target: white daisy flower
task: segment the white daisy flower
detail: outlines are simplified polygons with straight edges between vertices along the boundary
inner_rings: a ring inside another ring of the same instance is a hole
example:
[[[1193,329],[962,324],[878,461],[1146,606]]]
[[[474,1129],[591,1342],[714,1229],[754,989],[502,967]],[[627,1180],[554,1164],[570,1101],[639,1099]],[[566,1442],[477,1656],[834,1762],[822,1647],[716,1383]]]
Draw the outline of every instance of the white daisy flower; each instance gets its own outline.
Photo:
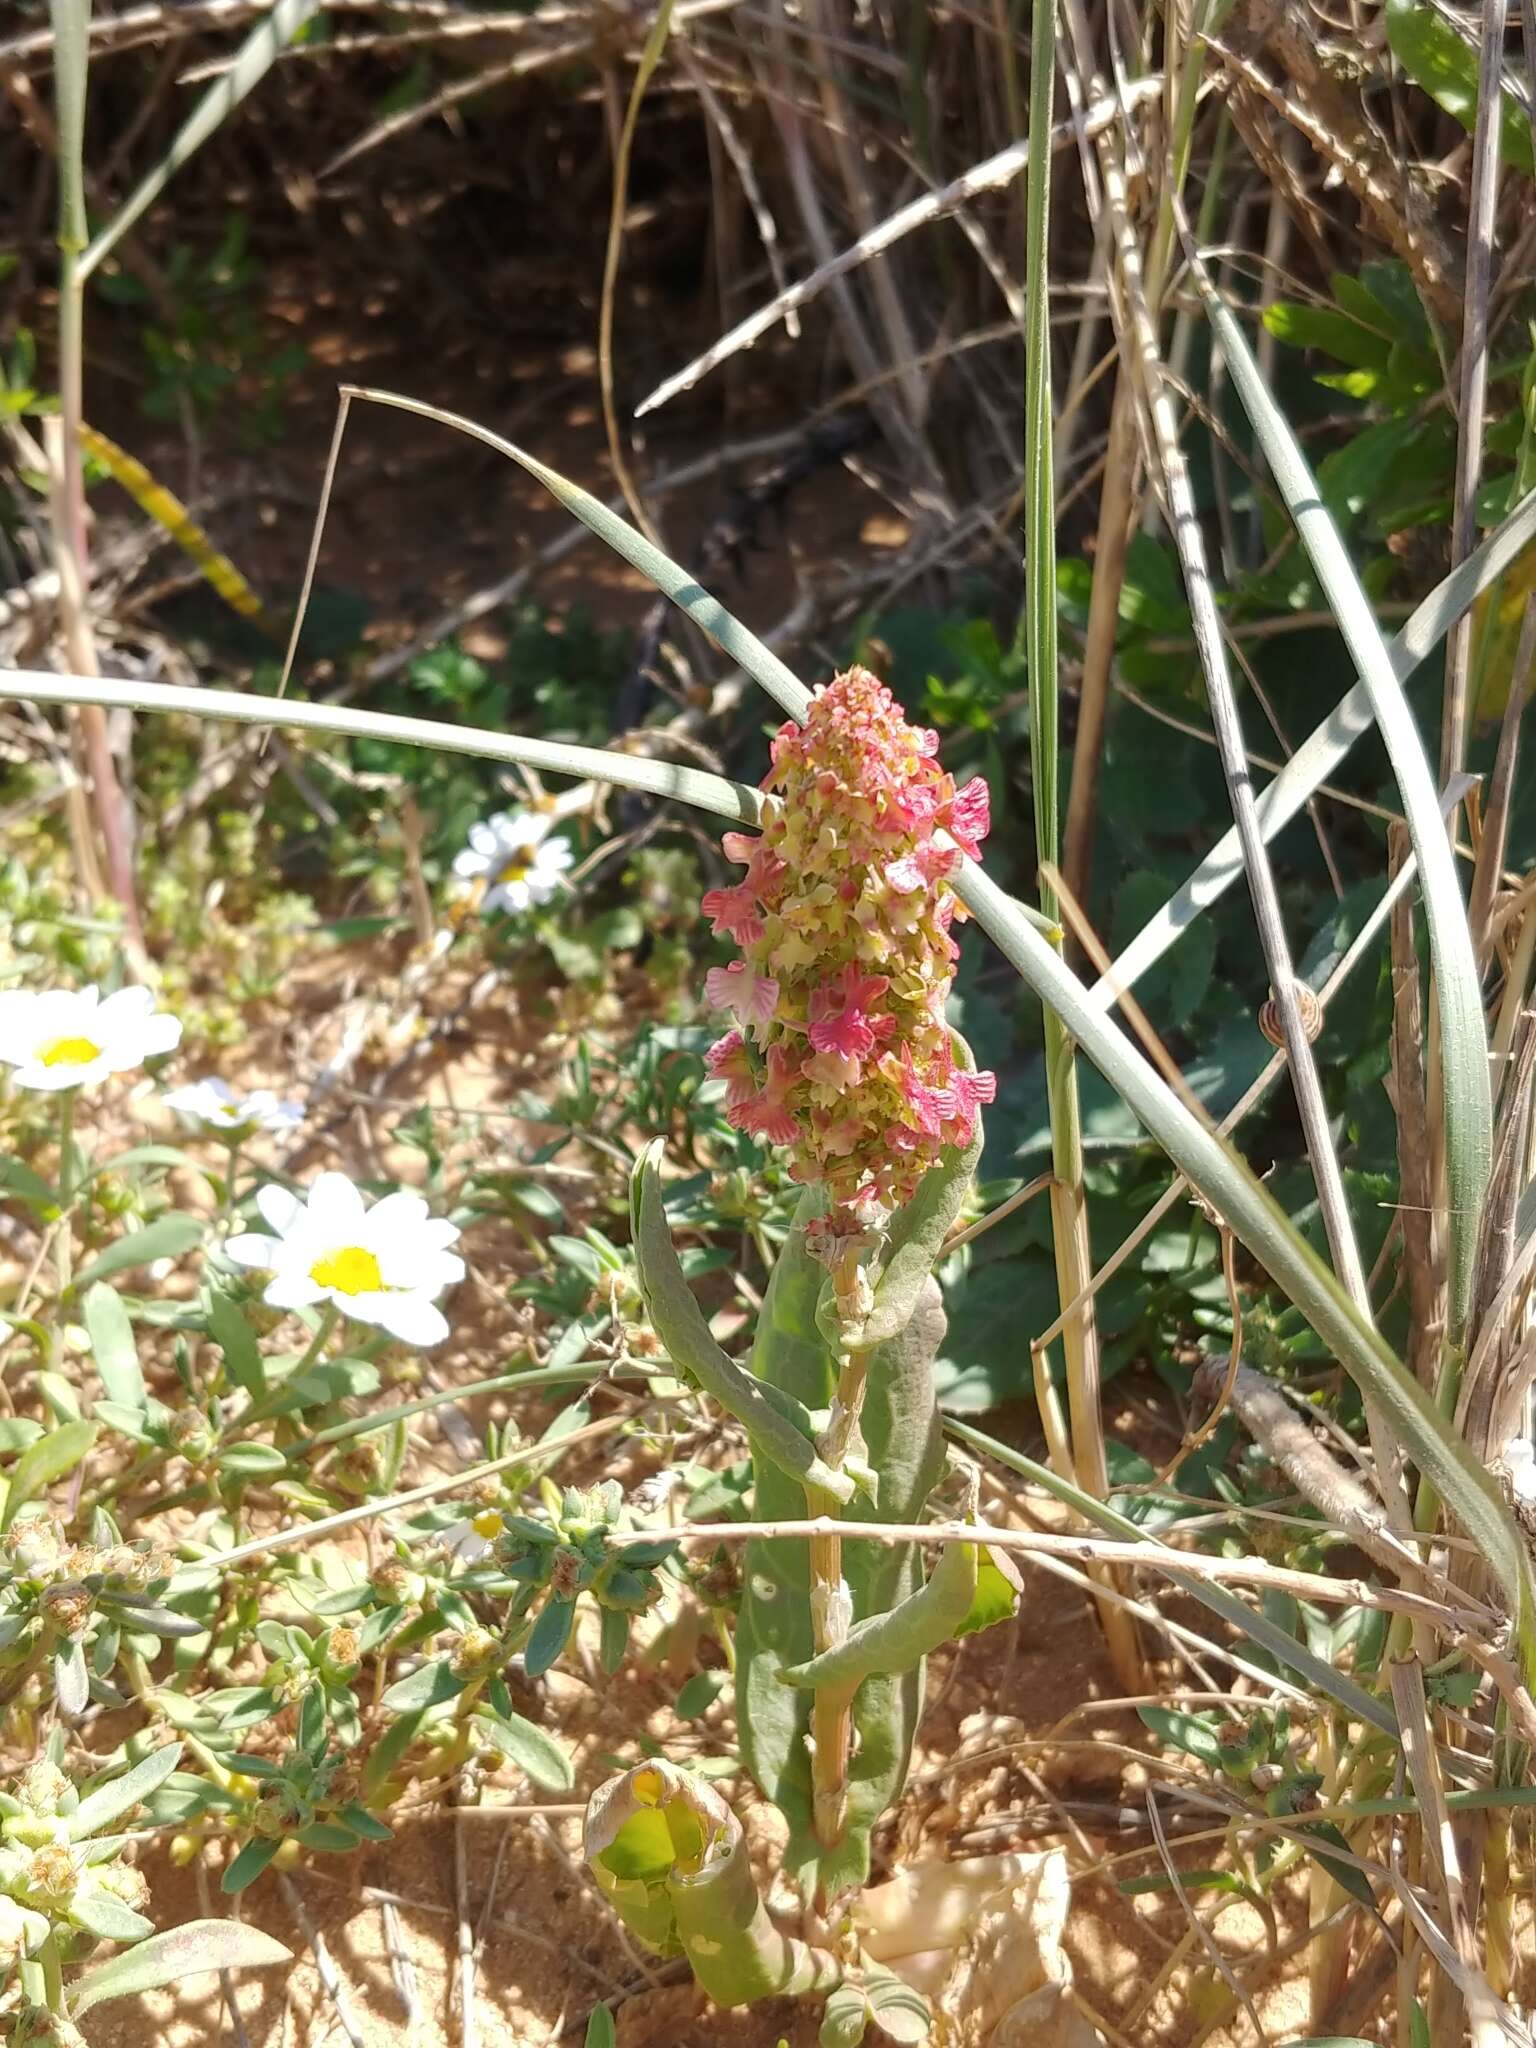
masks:
[[[240,1096],[222,1078],[210,1077],[166,1093],[164,1104],[212,1133],[231,1138],[250,1135],[256,1132],[286,1133],[303,1121],[304,1107],[295,1101],[279,1099],[272,1090],[262,1089]]]
[[[573,861],[572,848],[564,838],[548,838],[551,820],[537,812],[499,813],[471,827],[468,844],[454,860],[454,874],[466,881],[483,881],[487,886],[482,908],[519,914],[552,898]]]
[[[172,1051],[182,1036],[180,1020],[155,1008],[152,992],[141,986],[126,987],[103,999],[95,985],[79,990],[32,991],[16,989],[0,992],[0,1060],[12,1068],[17,1086],[48,1092],[93,1086],[111,1075],[133,1069],[150,1057]]]
[[[403,1343],[424,1348],[441,1342],[449,1333],[448,1321],[434,1304],[437,1296],[464,1277],[464,1260],[448,1249],[461,1234],[450,1221],[431,1217],[426,1200],[406,1190],[390,1194],[368,1208],[359,1190],[340,1172],[326,1172],[317,1177],[304,1199],[273,1184],[258,1190],[255,1204],[272,1233],[243,1233],[230,1238],[224,1251],[235,1264],[273,1273],[263,1298],[269,1305],[289,1310],[328,1302],[355,1320],[379,1326]]]
[[[484,1509],[436,1533],[432,1540],[460,1564],[473,1565],[483,1560],[490,1552],[496,1539],[503,1533],[504,1523],[501,1514],[493,1509]]]

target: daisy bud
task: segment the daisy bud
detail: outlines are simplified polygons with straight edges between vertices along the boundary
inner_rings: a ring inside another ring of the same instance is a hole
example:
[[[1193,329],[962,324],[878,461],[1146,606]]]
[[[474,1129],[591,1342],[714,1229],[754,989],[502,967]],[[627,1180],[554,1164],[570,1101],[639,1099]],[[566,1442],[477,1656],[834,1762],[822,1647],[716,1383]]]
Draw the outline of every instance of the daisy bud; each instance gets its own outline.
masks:
[[[747,868],[741,883],[703,899],[716,931],[734,938],[745,958],[709,973],[706,993],[736,1024],[708,1055],[709,1070],[726,1084],[726,1116],[737,1128],[789,1149],[795,1178],[826,1187],[832,1207],[817,1253],[830,1258],[910,1199],[945,1147],[965,1147],[975,1134],[978,1106],[994,1097],[995,1079],[960,1066],[944,1012],[958,953],[949,927],[963,912],[952,887],[963,853],[975,854],[988,827],[988,789],[978,777],[959,790],[937,761],[937,735],[909,725],[889,691],[869,671],[855,668],[815,693],[804,725],[787,723],[776,737],[764,789],[774,794],[760,838],[727,833],[724,851]]]

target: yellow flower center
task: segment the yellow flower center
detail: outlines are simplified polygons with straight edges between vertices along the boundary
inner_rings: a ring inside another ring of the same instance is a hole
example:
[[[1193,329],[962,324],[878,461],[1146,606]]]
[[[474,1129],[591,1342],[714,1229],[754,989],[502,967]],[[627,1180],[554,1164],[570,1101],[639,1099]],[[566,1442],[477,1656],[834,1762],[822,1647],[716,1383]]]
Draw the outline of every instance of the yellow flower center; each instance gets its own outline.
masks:
[[[362,1247],[351,1246],[338,1249],[327,1254],[310,1268],[310,1277],[318,1286],[351,1296],[382,1291],[384,1284],[379,1263],[374,1253]]]
[[[524,881],[536,863],[536,849],[530,845],[515,850],[498,874],[498,881],[504,885]]]
[[[100,1056],[102,1049],[96,1042],[82,1036],[60,1037],[42,1048],[39,1056],[41,1064],[46,1067],[88,1065]]]
[[[484,1540],[493,1540],[503,1532],[503,1520],[501,1514],[495,1510],[488,1509],[480,1512],[472,1517],[472,1527],[477,1535]]]

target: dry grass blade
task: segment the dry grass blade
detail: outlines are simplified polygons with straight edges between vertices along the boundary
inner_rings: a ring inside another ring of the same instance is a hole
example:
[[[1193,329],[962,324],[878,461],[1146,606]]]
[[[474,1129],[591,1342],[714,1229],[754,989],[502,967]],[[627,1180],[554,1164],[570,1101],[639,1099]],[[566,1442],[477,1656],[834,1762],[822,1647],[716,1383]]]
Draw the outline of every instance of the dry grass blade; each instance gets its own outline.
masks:
[[[678,372],[661,382],[637,408],[637,418],[657,409],[687,390],[732,356],[753,345],[781,319],[814,300],[828,286],[872,259],[918,228],[952,213],[980,194],[1009,185],[1028,170],[1029,144],[1020,140],[938,189],[908,203],[846,248],[820,264],[810,276],[778,294]],[[1120,119],[1122,108],[1116,100],[1104,99],[1089,109],[1083,120],[1087,132],[1094,133]],[[1156,78],[1138,81],[1127,97],[1134,106],[1157,97],[1162,83]],[[1067,147],[1076,138],[1078,123],[1068,121],[1050,129],[1051,150]]]

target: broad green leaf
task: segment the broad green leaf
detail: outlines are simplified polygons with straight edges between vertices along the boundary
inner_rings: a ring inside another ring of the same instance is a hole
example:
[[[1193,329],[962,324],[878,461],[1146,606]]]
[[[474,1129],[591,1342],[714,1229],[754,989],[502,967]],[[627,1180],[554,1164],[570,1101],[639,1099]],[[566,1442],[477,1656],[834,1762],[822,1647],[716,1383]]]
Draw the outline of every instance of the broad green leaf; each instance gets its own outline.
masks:
[[[281,1845],[280,1841],[272,1838],[256,1837],[245,1843],[227,1867],[221,1881],[221,1890],[228,1895],[239,1894],[261,1875],[274,1859]]]
[[[124,1953],[86,1971],[73,1988],[70,2004],[76,2018],[102,2003],[216,1971],[268,1966],[291,1961],[289,1951],[267,1934],[250,1925],[229,1920],[201,1920],[155,1935]]]
[[[92,1448],[98,1433],[94,1423],[82,1421],[66,1424],[41,1437],[26,1449],[8,1475],[9,1485],[1,1526],[8,1526],[21,1506],[74,1469]]]
[[[381,1703],[388,1712],[399,1714],[414,1714],[424,1709],[456,1698],[463,1689],[466,1681],[455,1676],[447,1662],[440,1658],[424,1664],[384,1692]]]
[[[594,2009],[590,2015],[584,2039],[584,2048],[616,2048],[616,2035],[614,2019],[610,2008],[605,2004]]]
[[[31,1167],[17,1158],[0,1157],[0,1194],[17,1198],[43,1214],[58,1208],[60,1198],[58,1191]]]
[[[334,1823],[316,1821],[298,1830],[296,1838],[304,1848],[321,1853],[348,1853],[357,1847],[359,1838],[352,1828]]]
[[[1175,1748],[1214,1768],[1220,1763],[1221,1745],[1216,1734],[1200,1718],[1184,1712],[1143,1705],[1138,1710],[1139,1717],[1152,1733],[1167,1747]]]
[[[1343,362],[1362,368],[1385,368],[1391,343],[1337,308],[1310,306],[1282,300],[1271,305],[1262,316],[1266,331],[1290,346],[1316,348]]]
[[[256,1441],[234,1443],[218,1453],[215,1462],[218,1470],[246,1479],[287,1470],[288,1461],[283,1452],[272,1445]]]
[[[1427,0],[1387,0],[1386,23],[1389,46],[1407,74],[1471,134],[1475,129],[1478,111],[1478,55]],[[1501,92],[1499,147],[1504,162],[1529,174],[1533,172],[1533,148],[1528,118],[1511,93]]]
[[[223,1355],[225,1369],[231,1381],[256,1401],[266,1392],[266,1384],[262,1358],[256,1337],[236,1303],[228,1296],[215,1289],[210,1294],[207,1315],[210,1334]]]
[[[188,1215],[171,1214],[162,1217],[140,1230],[129,1233],[101,1253],[77,1276],[75,1287],[77,1292],[116,1273],[147,1265],[164,1258],[178,1258],[202,1240],[204,1226],[199,1219]]]
[[[147,1395],[131,1320],[120,1295],[112,1287],[99,1283],[89,1288],[82,1305],[83,1318],[103,1387],[110,1401],[141,1411],[146,1407]]]
[[[482,1703],[477,1709],[477,1716],[491,1732],[498,1747],[534,1783],[542,1789],[553,1792],[569,1791],[575,1783],[572,1760],[561,1743],[549,1732],[516,1713],[500,1713]]]
[[[564,1650],[571,1634],[575,1613],[575,1600],[551,1597],[547,1599],[538,1616],[524,1652],[524,1665],[530,1679],[540,1677],[550,1669]]]

